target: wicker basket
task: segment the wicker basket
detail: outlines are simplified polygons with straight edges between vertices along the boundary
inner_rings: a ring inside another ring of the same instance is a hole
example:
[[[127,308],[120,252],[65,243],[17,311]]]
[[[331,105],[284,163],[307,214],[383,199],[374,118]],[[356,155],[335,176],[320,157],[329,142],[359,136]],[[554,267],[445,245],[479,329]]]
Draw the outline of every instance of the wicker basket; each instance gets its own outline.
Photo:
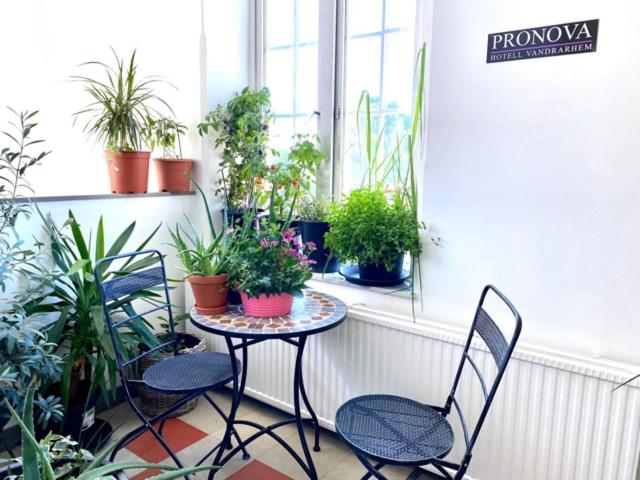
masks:
[[[141,411],[148,417],[153,417],[165,411],[183,397],[182,395],[168,394],[164,394],[142,386],[139,390],[139,394],[141,401]],[[206,344],[203,338],[192,334],[177,333],[178,341],[188,339],[191,344],[196,343],[193,346],[180,349],[181,354],[189,353],[204,352],[206,349]],[[148,355],[140,360],[140,366],[141,374],[147,369],[161,360],[157,354],[155,355]],[[193,410],[197,406],[198,399],[196,398],[183,406],[170,415],[172,417],[177,417],[185,414]],[[172,352],[161,352],[161,355],[166,358],[172,356]]]

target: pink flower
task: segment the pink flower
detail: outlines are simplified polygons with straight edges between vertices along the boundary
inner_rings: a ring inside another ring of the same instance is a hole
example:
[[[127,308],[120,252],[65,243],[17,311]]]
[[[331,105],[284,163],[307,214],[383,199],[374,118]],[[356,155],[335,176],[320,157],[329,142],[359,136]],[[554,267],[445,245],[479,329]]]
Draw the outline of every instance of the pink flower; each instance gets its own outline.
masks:
[[[316,250],[317,250],[317,246],[316,246],[315,242],[311,241],[308,241],[306,245],[308,249],[312,252]]]
[[[279,242],[274,240],[275,241],[271,241],[271,246],[275,246],[274,247],[279,245]]]
[[[260,241],[260,246],[263,248],[268,248],[270,245],[269,241],[265,239],[264,239]]]
[[[293,231],[292,229],[289,229],[282,233],[283,238],[286,243],[290,243],[294,238]]]

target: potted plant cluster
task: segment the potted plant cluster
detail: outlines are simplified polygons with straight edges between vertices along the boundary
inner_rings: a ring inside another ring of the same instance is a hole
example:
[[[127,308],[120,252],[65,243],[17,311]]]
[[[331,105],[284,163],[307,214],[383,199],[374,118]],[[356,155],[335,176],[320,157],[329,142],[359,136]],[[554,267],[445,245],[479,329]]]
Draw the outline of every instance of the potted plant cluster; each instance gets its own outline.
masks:
[[[111,245],[106,244],[104,221],[101,217],[94,234],[85,233],[73,213],[69,210],[67,223],[61,228],[47,215],[42,217],[51,247],[51,254],[54,264],[60,273],[55,278],[46,302],[38,306],[36,310],[41,313],[57,313],[58,318],[48,332],[49,340],[56,343],[63,354],[63,367],[60,382],[51,386],[51,392],[61,396],[65,412],[64,421],[59,425],[51,426],[56,431],[71,436],[82,443],[86,441],[102,442],[110,436],[111,427],[101,420],[94,419],[95,407],[100,393],[107,404],[114,401],[117,389],[117,364],[110,337],[105,325],[99,291],[93,277],[93,267],[97,261],[105,257],[116,255],[123,251],[142,250],[154,236],[160,225],[138,245],[130,246],[129,241],[135,229],[136,221],[132,223],[119,234]],[[150,347],[158,345],[158,341],[146,319],[139,318],[127,323],[128,331],[123,337],[122,353],[125,358],[132,358],[138,354],[141,343]],[[130,259],[116,264],[103,262],[100,274],[104,280],[136,272],[154,265],[159,261],[156,256],[150,255],[137,260]],[[158,292],[147,290],[121,298],[113,307],[113,314],[126,313],[129,317],[136,314],[135,300],[142,297],[149,303],[160,304],[162,298]]]
[[[282,230],[272,224],[268,229],[259,231],[249,230],[246,236],[236,239],[230,266],[230,280],[240,293],[245,314],[260,317],[270,317],[286,315],[291,312],[294,296],[303,296],[302,289],[312,276],[310,268],[313,262],[305,253],[316,248],[311,244],[302,244],[291,229]]]
[[[298,223],[303,243],[313,243],[317,249],[309,254],[310,259],[315,262],[311,268],[313,272],[320,273],[334,273],[338,271],[339,267],[339,262],[337,254],[333,253],[325,244],[325,236],[329,230],[330,226],[328,219],[329,217],[329,201],[325,198],[319,198],[309,197],[302,200],[299,205],[298,210],[299,221]]]
[[[191,173],[193,165],[193,160],[183,158],[181,138],[186,132],[186,126],[171,118],[164,117],[159,119],[150,119],[149,124],[151,143],[153,149],[160,147],[162,151],[162,156],[154,159],[159,191],[168,192],[187,192],[191,190]]]
[[[127,63],[113,51],[115,62],[113,66],[97,61],[88,62],[82,65],[101,67],[102,73],[101,77],[71,76],[72,80],[82,83],[91,101],[86,107],[74,114],[76,120],[81,117],[88,117],[83,130],[104,145],[112,193],[147,193],[150,150],[148,152],[150,124],[152,117],[162,117],[160,109],[172,110],[169,105],[155,93],[154,88],[161,80],[154,77],[140,78],[136,61],[136,51],[133,52]]]
[[[421,248],[419,233],[421,225],[416,219],[411,209],[403,202],[400,194],[396,192],[386,193],[382,186],[372,187],[368,186],[360,189],[353,190],[343,202],[332,206],[329,218],[331,227],[325,235],[325,245],[339,254],[341,259],[357,263],[359,270],[358,278],[364,282],[378,283],[388,285],[401,282],[404,256],[407,252],[415,258],[420,254]]]
[[[270,94],[267,89],[255,90],[244,88],[240,93],[235,95],[225,107],[218,105],[216,109],[208,113],[198,127],[200,135],[207,135],[210,130],[216,131],[215,147],[222,147],[222,158],[220,162],[220,178],[217,184],[216,193],[224,198],[224,212],[226,224],[234,225],[241,223],[247,209],[255,208],[256,198],[260,193],[262,183],[261,179],[266,175],[266,158],[268,151],[268,132],[271,115],[270,110]]]

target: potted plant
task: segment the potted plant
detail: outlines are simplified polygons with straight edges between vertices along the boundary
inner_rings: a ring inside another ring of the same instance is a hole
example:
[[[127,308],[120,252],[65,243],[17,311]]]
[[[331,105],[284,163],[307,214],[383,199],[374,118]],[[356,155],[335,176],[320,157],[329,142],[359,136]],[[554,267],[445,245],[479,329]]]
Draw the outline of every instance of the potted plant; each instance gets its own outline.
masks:
[[[401,277],[404,257],[406,252],[417,258],[421,250],[419,232],[422,224],[417,221],[411,208],[403,202],[399,192],[385,192],[381,185],[375,187],[366,187],[352,191],[342,203],[333,205],[330,211],[329,219],[330,229],[325,235],[325,246],[338,253],[341,259],[358,263],[359,278],[376,282],[391,282]]]
[[[99,454],[94,456],[90,451],[79,448],[78,443],[64,436],[50,434],[38,442],[34,429],[33,414],[33,388],[26,394],[24,414],[20,415],[4,400],[4,404],[22,431],[22,457],[16,459],[7,466],[0,469],[0,479],[9,474],[14,480],[87,480],[116,478],[118,480],[124,480],[128,478],[124,471],[138,469],[156,469],[164,472],[150,478],[158,480],[170,480],[181,477],[187,477],[192,473],[219,468],[211,466],[188,467],[181,469],[167,465],[133,461],[114,463],[107,463],[107,459],[113,447],[105,449]]]
[[[236,239],[230,267],[230,279],[240,293],[245,314],[260,317],[269,317],[285,315],[291,311],[294,296],[302,296],[302,288],[312,275],[309,267],[313,263],[304,252],[315,249],[313,245],[305,245],[300,242],[291,229],[282,231],[276,227],[272,226],[265,231],[249,231],[247,236]]]
[[[135,229],[136,222],[132,223],[119,234],[110,246],[105,241],[105,231],[102,216],[99,220],[95,234],[85,234],[73,213],[69,211],[67,220],[63,228],[58,227],[50,217],[43,217],[45,227],[51,246],[51,256],[59,274],[54,283],[48,301],[38,307],[39,312],[53,312],[59,314],[59,318],[49,332],[49,339],[59,345],[63,355],[63,369],[60,383],[51,388],[62,397],[65,413],[64,423],[56,431],[71,435],[75,440],[90,439],[96,432],[107,437],[110,433],[110,427],[102,422],[94,419],[94,409],[100,392],[107,403],[114,401],[117,389],[117,364],[109,333],[105,325],[99,292],[93,277],[93,265],[102,258],[119,254],[123,250],[143,250],[158,230],[160,225],[142,242],[136,247],[126,247]],[[123,343],[121,350],[125,360],[138,355],[140,342],[152,347],[160,344],[145,318],[138,318],[128,323],[128,334],[121,336]],[[104,280],[140,271],[156,264],[158,260],[157,256],[150,255],[137,260],[130,259],[122,262],[104,263],[100,274]],[[143,296],[146,303],[161,304],[163,299],[157,291],[146,290],[122,298],[112,306],[114,316],[125,312],[129,317],[136,314],[135,301]],[[94,440],[101,441],[96,435]]]
[[[211,241],[205,241],[204,237],[198,233],[187,217],[191,232],[189,232],[179,224],[170,233],[173,240],[173,246],[177,251],[183,269],[191,286],[195,298],[196,308],[202,314],[210,315],[223,313],[227,310],[228,272],[228,264],[227,249],[229,240],[227,236],[227,232],[224,228],[218,233],[213,223],[206,195],[200,186],[194,182],[203,200],[208,219]]]
[[[110,184],[112,193],[147,193],[150,151],[143,151],[148,144],[149,120],[154,116],[161,116],[158,109],[163,107],[171,111],[167,103],[155,94],[153,88],[160,80],[154,77],[139,78],[135,50],[126,64],[112,49],[115,60],[115,66],[95,61],[85,63],[84,66],[97,66],[102,68],[102,77],[72,76],[71,80],[81,82],[92,101],[83,109],[74,114],[74,123],[80,117],[88,117],[83,131],[105,145]]]
[[[338,271],[339,267],[339,261],[337,255],[325,246],[325,235],[329,230],[330,226],[328,221],[329,209],[327,198],[319,198],[309,197],[302,200],[299,205],[298,210],[299,221],[298,224],[303,243],[312,243],[316,246],[316,250],[310,253],[309,258],[315,262],[311,268],[313,272],[320,273],[334,273]]]
[[[270,110],[271,103],[268,89],[252,90],[247,87],[229,101],[226,107],[218,105],[216,109],[208,113],[198,127],[201,136],[207,135],[210,129],[218,134],[215,141],[215,147],[222,147],[222,158],[220,162],[220,176],[215,193],[223,196],[225,221],[231,225],[237,225],[243,221],[246,209],[254,207],[262,185],[261,178],[265,176],[267,167],[265,161],[268,149],[268,128],[271,115]]]
[[[190,178],[194,160],[183,158],[181,143],[181,136],[186,133],[186,126],[171,118],[164,117],[159,119],[151,119],[149,125],[152,150],[158,147],[162,147],[162,156],[154,159],[159,191],[168,192],[187,192],[191,190]]]

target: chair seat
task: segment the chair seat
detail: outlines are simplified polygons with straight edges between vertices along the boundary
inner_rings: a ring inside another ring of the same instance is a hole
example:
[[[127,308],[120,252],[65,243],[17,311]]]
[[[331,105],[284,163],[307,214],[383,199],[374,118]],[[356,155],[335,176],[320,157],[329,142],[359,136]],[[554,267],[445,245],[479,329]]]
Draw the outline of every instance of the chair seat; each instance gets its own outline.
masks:
[[[231,381],[233,377],[230,355],[216,352],[200,352],[173,356],[159,362],[145,370],[142,379],[147,387],[165,393],[188,393],[206,390],[223,385]],[[239,371],[242,365],[237,361]]]
[[[338,435],[356,452],[386,463],[394,464],[423,465],[436,458],[440,458],[449,453],[454,443],[454,433],[449,423],[436,409],[403,397],[388,395],[367,395],[350,399],[337,410],[335,427]]]

